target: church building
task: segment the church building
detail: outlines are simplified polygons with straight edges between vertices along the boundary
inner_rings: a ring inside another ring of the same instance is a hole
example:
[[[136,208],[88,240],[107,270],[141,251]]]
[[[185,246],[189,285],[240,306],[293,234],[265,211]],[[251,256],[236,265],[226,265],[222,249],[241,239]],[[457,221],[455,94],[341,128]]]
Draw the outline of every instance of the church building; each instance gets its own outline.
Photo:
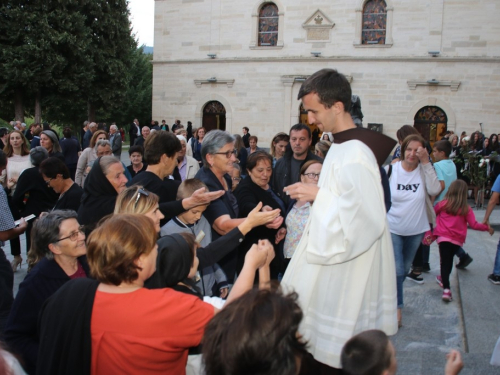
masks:
[[[397,129],[406,124],[413,125],[431,142],[441,138],[448,129],[457,133],[481,130],[487,135],[500,132],[500,28],[497,24],[500,17],[500,2],[488,0],[426,0],[420,1],[398,0],[273,0],[155,0],[155,30],[153,72],[153,118],[171,123],[178,117],[183,122],[192,121],[194,127],[204,126],[208,130],[217,128],[240,134],[243,126],[249,127],[251,134],[259,136],[259,146],[267,148],[274,134],[281,131],[287,132],[293,124],[308,121],[297,95],[301,84],[309,75],[323,68],[335,68],[350,80],[353,93],[360,98],[364,125],[394,138]]]

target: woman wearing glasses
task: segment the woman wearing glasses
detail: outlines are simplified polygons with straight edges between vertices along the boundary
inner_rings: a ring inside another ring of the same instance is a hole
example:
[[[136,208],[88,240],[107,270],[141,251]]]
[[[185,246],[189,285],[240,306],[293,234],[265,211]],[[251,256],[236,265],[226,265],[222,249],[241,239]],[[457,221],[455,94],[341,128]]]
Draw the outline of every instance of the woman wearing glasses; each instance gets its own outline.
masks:
[[[290,202],[288,211],[285,218],[286,229],[283,230],[286,235],[283,247],[284,263],[285,270],[288,265],[302,236],[305,227],[309,217],[312,202],[294,200]],[[321,171],[323,162],[316,160],[309,160],[301,167],[300,174],[300,178],[302,183],[312,184],[317,185]]]
[[[88,277],[89,273],[86,255],[85,235],[77,220],[77,214],[73,211],[56,210],[37,220],[34,225],[32,231],[33,245],[30,252],[29,263],[32,269],[21,284],[10,314],[5,331],[5,338],[9,346],[15,354],[20,356],[26,372],[33,375],[36,371],[36,366],[39,341],[37,326],[39,312],[44,302],[63,285],[72,279]]]
[[[231,190],[232,184],[230,175],[233,169],[233,164],[236,160],[236,151],[234,147],[234,139],[229,133],[219,130],[211,130],[204,138],[201,150],[201,154],[203,161],[203,166],[198,172],[196,177],[206,184],[210,191],[215,191],[224,190],[225,194],[219,198],[211,202],[204,213],[205,217],[212,226],[212,240],[216,240],[219,237],[229,232],[243,222],[244,219],[239,218],[239,209],[237,200]],[[218,262],[225,272],[230,283],[233,282],[236,269],[237,254],[234,252],[229,254]],[[275,210],[274,221],[279,217],[279,210]]]
[[[272,170],[273,156],[262,150],[258,150],[248,156],[247,163],[247,169],[248,177],[241,181],[234,193],[237,199],[239,210],[239,217],[245,218],[256,206],[261,201],[263,205],[262,211],[267,211],[278,210],[284,214],[286,208],[284,203],[269,186],[269,182],[272,174]],[[246,236],[244,241],[240,245],[238,253],[237,273],[242,269],[246,253],[252,246],[262,239],[267,239],[273,244],[276,252],[276,248],[280,241],[284,239],[284,235],[283,231],[279,232],[278,230],[283,224],[283,217],[279,216],[274,222],[266,225],[262,225],[255,228]],[[276,257],[270,265],[272,279],[277,279],[279,273],[283,273],[282,257]],[[278,237],[278,233],[283,234]]]

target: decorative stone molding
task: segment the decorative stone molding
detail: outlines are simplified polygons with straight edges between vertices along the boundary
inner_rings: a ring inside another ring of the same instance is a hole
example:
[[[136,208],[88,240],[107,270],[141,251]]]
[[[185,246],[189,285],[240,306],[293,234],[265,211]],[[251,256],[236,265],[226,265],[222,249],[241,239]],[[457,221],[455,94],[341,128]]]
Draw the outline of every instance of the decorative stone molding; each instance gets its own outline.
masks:
[[[218,79],[215,77],[213,77],[208,79],[200,80],[195,79],[194,82],[197,87],[197,88],[201,88],[202,84],[227,84],[228,89],[229,88],[233,88],[232,87],[235,81],[234,79]]]
[[[458,89],[461,83],[461,81],[444,81],[430,80],[428,81],[407,81],[408,86],[410,90],[415,90],[418,85],[423,86],[428,86],[432,87],[441,86],[449,86],[451,91],[458,91]]]
[[[290,86],[290,87],[295,83],[301,83],[307,79],[310,75],[283,75],[282,77],[281,75],[281,80],[284,86]],[[345,76],[349,83],[351,83],[353,79],[351,75],[347,75]]]
[[[304,23],[302,26],[306,31],[306,41],[309,42],[326,41],[330,41],[330,31],[335,25],[331,19],[327,16],[318,8]]]

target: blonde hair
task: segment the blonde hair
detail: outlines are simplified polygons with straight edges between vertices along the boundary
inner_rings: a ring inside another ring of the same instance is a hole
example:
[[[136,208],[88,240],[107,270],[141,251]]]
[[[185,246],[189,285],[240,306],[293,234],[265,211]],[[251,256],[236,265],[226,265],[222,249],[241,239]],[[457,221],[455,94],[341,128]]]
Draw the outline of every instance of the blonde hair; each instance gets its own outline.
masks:
[[[92,277],[105,284],[119,285],[123,282],[130,282],[134,281],[138,278],[141,268],[136,264],[136,260],[143,254],[147,255],[152,251],[156,243],[157,234],[153,221],[146,216],[135,214],[119,214],[113,216],[106,220],[89,235],[87,246],[87,257]]]
[[[446,203],[444,205],[443,210],[447,213],[454,216],[466,216],[469,210],[469,206],[467,202],[468,188],[467,183],[462,180],[455,180],[450,186],[445,196]]]
[[[127,188],[118,195],[115,205],[114,214],[145,214],[153,210],[159,202],[159,196],[144,189],[144,186],[135,185]],[[146,195],[138,192],[142,190],[148,194]]]

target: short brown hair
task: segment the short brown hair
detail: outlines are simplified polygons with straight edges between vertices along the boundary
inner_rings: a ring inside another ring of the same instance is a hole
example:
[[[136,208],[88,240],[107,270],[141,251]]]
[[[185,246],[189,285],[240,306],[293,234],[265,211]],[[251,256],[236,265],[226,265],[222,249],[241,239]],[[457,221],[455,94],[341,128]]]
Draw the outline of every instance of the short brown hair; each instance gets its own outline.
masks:
[[[279,291],[253,289],[246,293],[236,300],[225,306],[209,323],[206,328],[202,343],[203,357],[207,375],[248,374],[274,375],[293,374],[299,373],[297,363],[306,352],[306,343],[297,337],[298,328],[303,316],[302,312],[297,302],[298,297],[296,293],[284,295]]]
[[[420,134],[417,129],[410,125],[403,125],[402,127],[398,129],[396,135],[399,142],[402,142],[408,135],[415,134],[419,135]]]
[[[177,152],[181,151],[182,147],[180,142],[178,138],[173,134],[169,132],[163,131],[155,131],[150,134],[146,139],[144,143],[144,158],[147,163],[153,165],[159,164],[163,154],[170,158],[174,158]]]
[[[306,172],[309,167],[310,166],[314,164],[318,164],[323,165],[323,161],[321,160],[310,160],[306,162],[302,165],[302,166],[300,170],[300,175],[302,175]]]
[[[248,157],[246,167],[248,171],[250,171],[254,169],[258,163],[258,162],[262,160],[266,160],[269,162],[271,167],[272,167],[273,162],[272,164],[273,159],[271,155],[265,151],[261,150],[257,150]]]
[[[405,160],[405,152],[407,147],[410,142],[416,141],[421,143],[422,147],[425,147],[425,142],[424,138],[420,135],[415,134],[411,134],[404,139],[401,145],[401,154],[400,158],[401,160]]]
[[[179,200],[185,199],[191,197],[191,196],[195,191],[204,187],[208,193],[209,190],[205,183],[204,183],[200,180],[196,178],[191,178],[193,179],[187,179],[182,182],[178,187],[176,199]]]
[[[248,139],[249,143],[251,140],[255,140],[256,143],[258,143],[258,139],[257,136],[250,136]]]
[[[344,373],[348,375],[362,375],[381,374],[390,367],[392,354],[389,348],[389,340],[386,334],[380,330],[367,330],[356,335],[347,341],[342,350],[341,355],[341,363]]]
[[[119,285],[123,282],[131,282],[137,280],[140,267],[134,262],[143,254],[149,254],[155,246],[157,235],[153,221],[149,218],[143,215],[135,214],[119,214],[113,216],[106,220],[89,235],[87,246],[87,257],[92,276],[99,281],[106,284]]]
[[[451,142],[445,139],[443,140],[441,140],[434,143],[433,147],[437,150],[441,152],[444,152],[446,157],[449,157],[450,153],[451,155],[452,147]]]

